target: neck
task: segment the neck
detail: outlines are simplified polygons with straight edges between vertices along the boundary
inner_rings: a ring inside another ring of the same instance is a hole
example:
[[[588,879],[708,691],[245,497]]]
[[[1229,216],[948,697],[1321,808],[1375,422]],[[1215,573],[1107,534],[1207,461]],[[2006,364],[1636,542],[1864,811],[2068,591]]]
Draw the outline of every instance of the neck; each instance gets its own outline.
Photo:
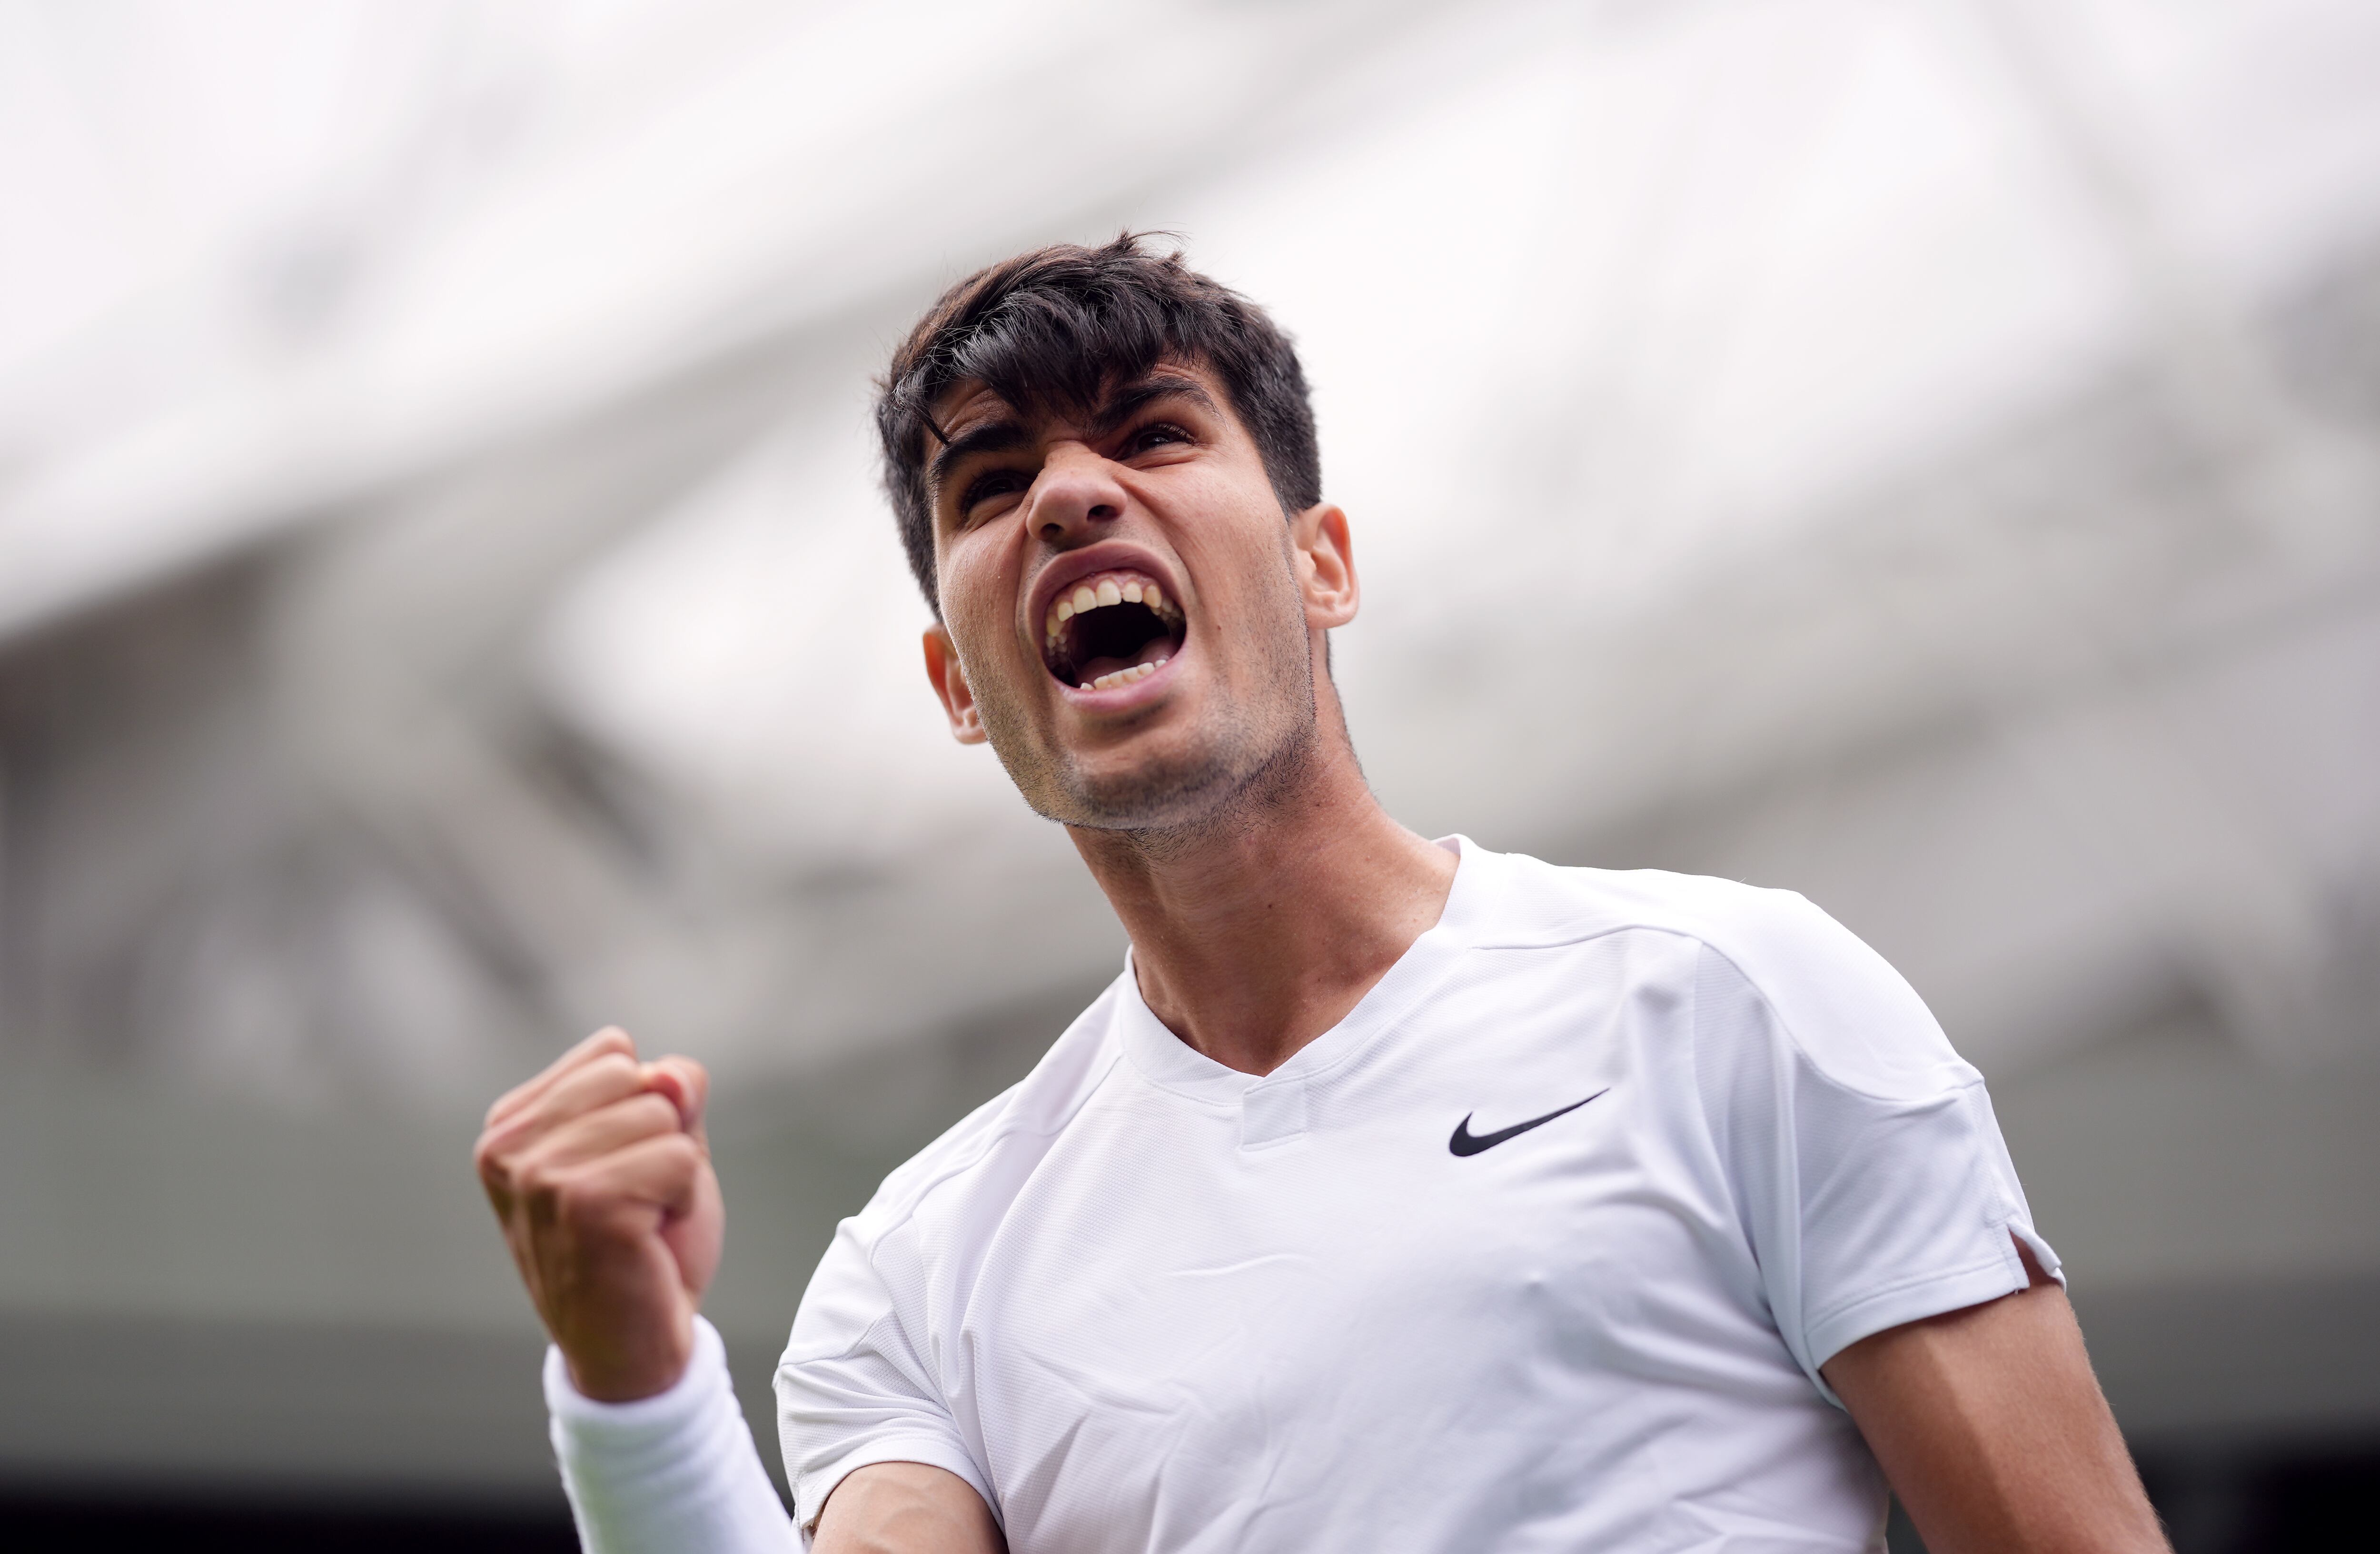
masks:
[[[1455,856],[1394,822],[1371,795],[1346,744],[1328,723],[1305,757],[1269,791],[1228,817],[1188,832],[1148,833],[1070,827],[1074,841],[1130,935],[1140,993],[1151,1011],[1180,1038],[1216,1062],[1248,1074],[1266,1074],[1339,1022],[1441,913],[1456,870]]]

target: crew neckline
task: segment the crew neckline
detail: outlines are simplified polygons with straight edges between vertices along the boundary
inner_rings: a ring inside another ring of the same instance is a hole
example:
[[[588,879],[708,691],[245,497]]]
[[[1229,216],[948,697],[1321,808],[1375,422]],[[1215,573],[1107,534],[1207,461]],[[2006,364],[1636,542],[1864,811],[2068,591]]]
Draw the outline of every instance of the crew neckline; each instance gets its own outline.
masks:
[[[1299,1084],[1323,1076],[1395,1025],[1452,968],[1453,960],[1488,921],[1495,856],[1459,833],[1435,841],[1457,854],[1457,871],[1437,922],[1422,932],[1340,1021],[1300,1049],[1270,1074],[1258,1075],[1231,1068],[1196,1050],[1158,1019],[1140,995],[1131,952],[1128,947],[1116,1005],[1115,1027],[1122,1048],[1136,1072],[1159,1087],[1204,1102],[1234,1106],[1257,1087]]]

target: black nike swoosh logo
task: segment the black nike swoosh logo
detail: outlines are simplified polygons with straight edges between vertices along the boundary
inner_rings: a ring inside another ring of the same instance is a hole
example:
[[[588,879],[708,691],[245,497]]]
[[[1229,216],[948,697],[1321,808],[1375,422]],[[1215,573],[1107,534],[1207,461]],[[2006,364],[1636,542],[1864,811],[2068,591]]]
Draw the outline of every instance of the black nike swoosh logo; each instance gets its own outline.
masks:
[[[1523,1123],[1483,1135],[1474,1135],[1469,1132],[1470,1113],[1458,1124],[1449,1141],[1449,1149],[1456,1157],[1467,1157],[1477,1154],[1585,1105],[1608,1092],[1608,1087],[1582,1099]]]

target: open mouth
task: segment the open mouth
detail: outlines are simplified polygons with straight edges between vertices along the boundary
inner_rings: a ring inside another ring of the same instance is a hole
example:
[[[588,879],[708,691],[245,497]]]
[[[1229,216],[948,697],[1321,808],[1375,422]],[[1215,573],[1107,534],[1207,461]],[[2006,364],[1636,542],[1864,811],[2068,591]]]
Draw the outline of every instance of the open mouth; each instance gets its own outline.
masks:
[[[1166,598],[1156,581],[1127,568],[1097,573],[1080,579],[1053,601],[1045,617],[1043,659],[1050,673],[1063,684],[1087,690],[1103,690],[1133,683],[1155,672],[1180,649],[1186,632],[1186,620],[1179,606]]]

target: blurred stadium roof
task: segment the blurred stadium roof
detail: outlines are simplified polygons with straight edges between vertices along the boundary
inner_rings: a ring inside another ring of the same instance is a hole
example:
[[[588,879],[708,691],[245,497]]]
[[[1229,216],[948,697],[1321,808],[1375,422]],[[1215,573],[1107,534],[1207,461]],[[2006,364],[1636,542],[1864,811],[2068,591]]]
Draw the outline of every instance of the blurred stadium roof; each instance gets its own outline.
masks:
[[[1025,813],[988,753],[952,746],[917,672],[917,601],[875,489],[865,397],[890,341],[948,279],[1025,244],[1162,227],[1297,334],[1316,385],[1329,489],[1352,513],[1368,597],[1336,661],[1369,774],[1409,823],[1567,861],[1696,868],[1802,889],[1887,953],[1993,1079],[2028,1173],[2116,1287],[2230,1276],[2380,1279],[2373,1132],[2380,950],[2380,9],[2353,0],[1790,0],[805,5],[748,0],[0,5],[0,1056],[75,1084],[228,1094],[288,1117],[379,1110],[452,1125],[579,1029],[617,1018],[771,1100],[814,1087],[817,1137],[866,1112],[918,1131],[989,1080],[969,1051],[1044,1042],[1122,944],[1061,833]],[[0,1186],[17,1245],[0,1305],[172,1304],[476,1322],[511,1300],[467,1202],[412,1242],[395,1189],[324,1169],[318,1193],[384,1203],[390,1251],[329,1272],[251,1225],[145,1293],[139,1236],[75,1238],[60,1203],[145,1226],[153,1208],[37,1127]],[[232,1123],[138,1099],[108,1138],[161,1138],[144,1192],[198,1168],[244,1182]],[[730,1293],[753,1333],[784,1305]]]

